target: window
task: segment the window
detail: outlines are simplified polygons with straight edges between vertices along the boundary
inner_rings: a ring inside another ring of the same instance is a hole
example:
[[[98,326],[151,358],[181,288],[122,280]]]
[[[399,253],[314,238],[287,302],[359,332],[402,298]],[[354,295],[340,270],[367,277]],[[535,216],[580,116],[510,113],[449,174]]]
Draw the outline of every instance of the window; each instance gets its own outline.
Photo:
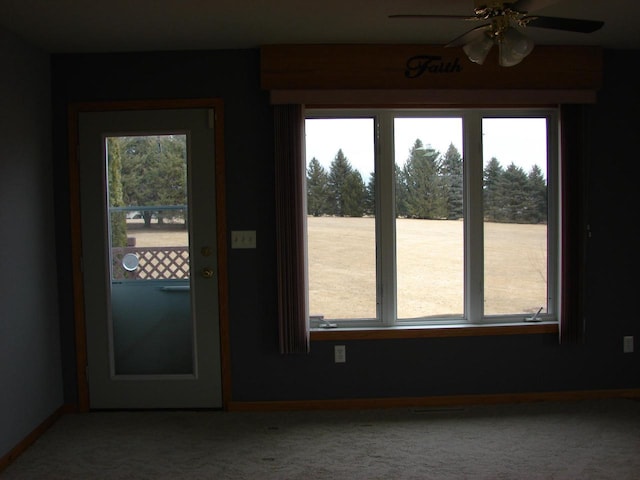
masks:
[[[308,300],[312,328],[332,326],[369,327],[436,324],[509,323],[537,320],[554,321],[558,319],[558,244],[559,240],[558,191],[558,116],[554,109],[506,110],[319,110],[307,110],[305,124],[306,144]]]
[[[105,149],[107,161],[107,171],[111,268],[111,279],[116,282],[128,282],[146,280],[188,280],[190,276],[189,261],[189,242],[187,228],[187,134],[163,134],[159,135],[125,136],[111,136],[105,138]]]

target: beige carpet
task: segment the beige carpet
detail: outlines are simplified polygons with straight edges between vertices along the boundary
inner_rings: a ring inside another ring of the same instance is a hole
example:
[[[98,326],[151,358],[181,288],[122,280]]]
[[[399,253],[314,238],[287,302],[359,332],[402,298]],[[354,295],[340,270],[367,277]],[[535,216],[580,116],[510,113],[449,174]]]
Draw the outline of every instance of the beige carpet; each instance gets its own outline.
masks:
[[[640,479],[640,401],[612,399],[564,403],[543,403],[446,409],[404,409],[251,413],[178,411],[97,412],[64,416],[40,439],[0,475],[1,480],[28,479],[66,480],[115,479],[329,479],[335,480],[372,479]]]

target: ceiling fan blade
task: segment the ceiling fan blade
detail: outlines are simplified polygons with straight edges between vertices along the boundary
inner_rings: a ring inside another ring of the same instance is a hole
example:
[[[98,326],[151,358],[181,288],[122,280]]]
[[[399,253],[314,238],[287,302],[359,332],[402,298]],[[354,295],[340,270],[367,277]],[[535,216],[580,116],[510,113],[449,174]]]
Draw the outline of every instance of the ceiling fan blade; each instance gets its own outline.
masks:
[[[521,12],[531,12],[539,10],[553,4],[558,3],[559,0],[517,0],[510,3],[509,8],[516,11]]]
[[[485,34],[485,32],[490,25],[489,23],[484,25],[480,26],[473,29],[456,38],[444,46],[447,47],[454,47],[463,46],[469,43],[479,39]]]
[[[604,22],[600,21],[576,19],[556,17],[540,16],[525,17],[526,25],[532,27],[553,29],[560,30],[583,33],[591,33],[601,28],[604,24]]]
[[[474,20],[477,18],[472,16],[466,15],[449,15],[427,14],[392,14],[387,18],[399,18],[412,19],[423,18],[446,19],[453,19]]]

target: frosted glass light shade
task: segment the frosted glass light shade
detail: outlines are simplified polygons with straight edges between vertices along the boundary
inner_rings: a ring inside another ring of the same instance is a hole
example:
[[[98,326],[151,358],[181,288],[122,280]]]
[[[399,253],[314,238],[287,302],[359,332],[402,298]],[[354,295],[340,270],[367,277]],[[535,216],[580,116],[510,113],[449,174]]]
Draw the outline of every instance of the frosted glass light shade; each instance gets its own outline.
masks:
[[[534,47],[534,42],[514,28],[508,28],[500,38],[498,42],[499,44],[499,64],[504,67],[513,66],[521,62],[525,57],[531,53]]]
[[[492,39],[487,35],[483,35],[480,39],[469,43],[463,46],[463,50],[468,57],[470,61],[482,65],[486,58],[494,43]]]

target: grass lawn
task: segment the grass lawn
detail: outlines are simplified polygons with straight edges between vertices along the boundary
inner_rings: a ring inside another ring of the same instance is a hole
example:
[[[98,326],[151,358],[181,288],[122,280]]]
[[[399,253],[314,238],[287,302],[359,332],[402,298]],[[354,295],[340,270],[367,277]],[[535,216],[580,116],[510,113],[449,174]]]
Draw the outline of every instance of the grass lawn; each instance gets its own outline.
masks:
[[[363,318],[376,317],[376,292],[375,227],[373,218],[308,217],[310,314],[323,314],[326,318]],[[464,259],[463,221],[399,219],[396,221],[398,314],[399,318],[459,315],[463,313]],[[546,241],[547,225],[527,225],[486,223],[484,240],[485,252],[485,314],[533,313],[546,304]]]

